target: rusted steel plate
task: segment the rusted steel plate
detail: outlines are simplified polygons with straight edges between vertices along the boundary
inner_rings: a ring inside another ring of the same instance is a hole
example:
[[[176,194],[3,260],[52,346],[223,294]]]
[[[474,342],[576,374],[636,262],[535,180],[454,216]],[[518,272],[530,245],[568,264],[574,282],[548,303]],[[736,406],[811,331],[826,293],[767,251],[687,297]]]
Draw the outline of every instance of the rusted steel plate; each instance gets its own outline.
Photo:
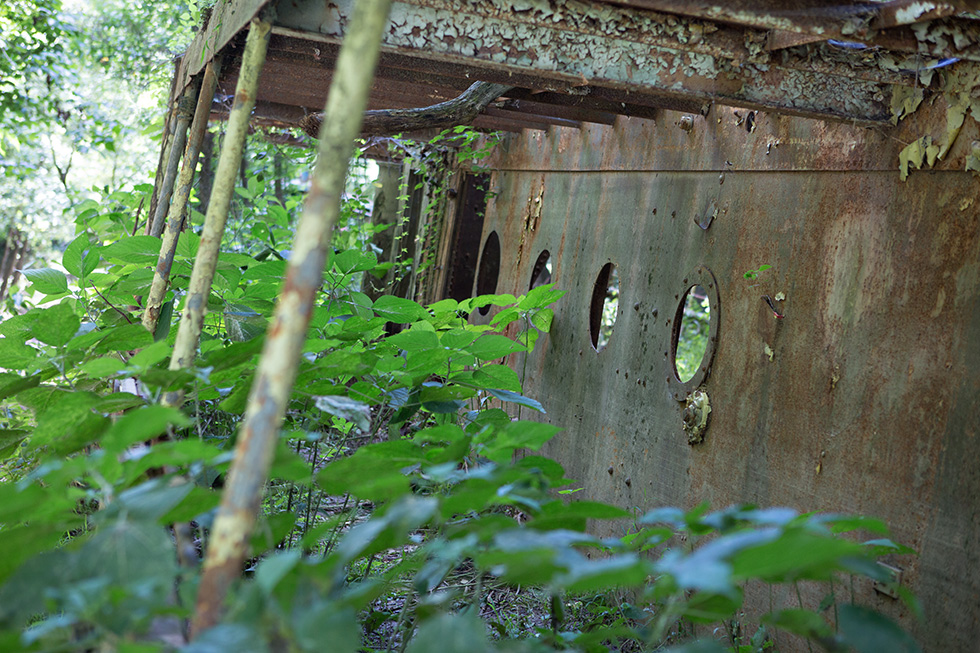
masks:
[[[505,137],[495,161],[484,234],[497,233],[501,251],[497,292],[526,293],[535,260],[545,248],[552,254],[554,282],[569,293],[558,303],[552,331],[527,360],[515,363],[529,394],[545,404],[547,420],[565,428],[550,450],[583,485],[581,496],[642,510],[665,504],[725,506],[739,501],[878,516],[890,523],[896,539],[920,551],[920,556],[893,560],[925,604],[926,620],[919,624],[899,603],[860,584],[857,597],[910,626],[931,651],[967,650],[974,645],[980,616],[980,459],[974,453],[980,422],[980,196],[976,177],[951,167],[898,180],[897,153],[908,134],[923,131],[946,110],[940,106],[904,127],[878,132],[845,125],[759,114],[750,133],[730,109],[716,108],[686,131],[675,126],[684,116],[667,112],[660,121],[619,120],[613,128],[596,125]],[[683,406],[669,390],[671,321],[698,265],[709,269],[717,281],[722,309],[713,361],[703,385],[713,407],[703,443],[691,446],[682,428]],[[589,338],[589,307],[597,274],[610,261],[617,266],[621,298],[609,345],[597,353]],[[956,159],[977,135],[975,123],[957,141]],[[761,296],[772,296],[784,318],[777,320]],[[718,213],[705,231],[703,216],[713,205]],[[743,273],[772,265],[752,280]],[[803,596],[815,606],[822,597],[812,592]]]
[[[458,0],[395,3],[385,42],[386,51],[420,59],[473,65],[500,72],[533,72],[542,78],[572,87],[601,86],[708,104],[719,102],[738,106],[778,108],[782,112],[873,122],[886,120],[891,92],[889,84],[852,78],[853,68],[830,63],[824,72],[784,66],[765,52],[766,33],[759,33],[757,44],[740,31],[738,38],[718,26],[675,18],[665,22],[663,15],[640,10],[573,2],[554,5],[544,0],[497,0],[475,3]],[[323,39],[341,38],[353,0],[340,0],[332,4],[304,3],[281,7],[277,22],[281,27],[318,32]]]

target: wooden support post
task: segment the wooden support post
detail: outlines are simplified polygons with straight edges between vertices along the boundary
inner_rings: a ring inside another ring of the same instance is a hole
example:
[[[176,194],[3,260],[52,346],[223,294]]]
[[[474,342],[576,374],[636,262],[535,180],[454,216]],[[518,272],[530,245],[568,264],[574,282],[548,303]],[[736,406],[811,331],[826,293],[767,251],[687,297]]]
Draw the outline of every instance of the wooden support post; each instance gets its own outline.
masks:
[[[203,139],[207,129],[211,106],[217,85],[217,78],[220,72],[220,60],[217,56],[205,69],[192,124],[189,133],[180,173],[168,214],[155,273],[142,318],[143,325],[151,332],[155,332],[164,298],[168,288],[171,269],[179,235],[182,229],[187,205]]]
[[[235,186],[238,169],[248,129],[249,118],[255,102],[259,76],[265,60],[271,31],[271,22],[266,17],[254,19],[250,28],[243,56],[234,102],[223,141],[211,199],[206,216],[202,234],[170,363],[170,369],[188,368],[195,358],[226,221]],[[176,407],[182,403],[182,393],[175,392],[166,394],[162,402]]]
[[[195,79],[185,90],[178,101],[173,139],[163,180],[152,217],[149,223],[149,235],[158,237],[162,234],[164,227],[164,218],[168,212],[179,163],[186,145],[188,128],[195,112],[195,107],[200,86],[200,79]]]
[[[270,326],[236,445],[235,454],[210,539],[192,627],[192,636],[218,623],[228,587],[240,576],[285,411],[293,386],[316,295],[320,287],[331,234],[339,215],[349,161],[366,105],[391,0],[358,0],[341,49],[327,103],[316,168],[296,235],[284,285]]]

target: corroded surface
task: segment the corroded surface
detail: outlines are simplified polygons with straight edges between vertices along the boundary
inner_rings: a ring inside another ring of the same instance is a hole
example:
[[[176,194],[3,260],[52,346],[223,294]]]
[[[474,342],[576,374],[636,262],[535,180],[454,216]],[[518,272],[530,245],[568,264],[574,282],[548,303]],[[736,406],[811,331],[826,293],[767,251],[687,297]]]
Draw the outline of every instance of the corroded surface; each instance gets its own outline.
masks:
[[[496,159],[484,234],[496,231],[502,244],[498,292],[526,292],[535,259],[543,249],[552,252],[554,282],[569,293],[557,305],[552,332],[527,362],[526,392],[544,403],[549,419],[565,429],[551,449],[584,488],[580,496],[644,510],[664,504],[723,506],[740,501],[879,516],[893,527],[895,537],[922,555],[892,560],[925,603],[926,620],[919,625],[897,602],[865,585],[856,587],[859,598],[905,622],[932,651],[971,650],[980,619],[980,460],[975,451],[980,413],[980,190],[977,178],[962,170],[978,125],[969,120],[938,172],[914,172],[904,184],[897,173],[897,152],[918,133],[942,128],[946,108],[937,102],[895,128],[873,129],[718,108],[681,129],[683,115],[666,111],[658,121],[619,119],[613,128],[596,125],[506,137]],[[703,443],[691,447],[682,426],[685,404],[674,399],[665,380],[672,317],[687,288],[683,277],[701,263],[714,271],[723,305],[714,360],[704,385],[712,408]],[[620,278],[619,312],[608,347],[597,353],[589,342],[589,302],[597,274],[611,260]],[[764,264],[774,266],[749,280],[743,274]],[[777,298],[778,320],[761,296]]]

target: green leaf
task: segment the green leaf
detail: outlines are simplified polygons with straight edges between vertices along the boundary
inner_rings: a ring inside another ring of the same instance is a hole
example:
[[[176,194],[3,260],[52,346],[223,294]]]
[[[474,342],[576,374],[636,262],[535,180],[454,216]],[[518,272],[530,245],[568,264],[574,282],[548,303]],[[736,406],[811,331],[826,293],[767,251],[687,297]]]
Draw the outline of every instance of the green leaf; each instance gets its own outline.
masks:
[[[105,335],[95,348],[95,353],[103,353],[111,351],[125,351],[141,349],[153,344],[153,336],[140,324],[128,324],[106,330]]]
[[[491,650],[486,633],[486,626],[474,610],[468,610],[461,615],[441,614],[423,622],[407,647],[406,653],[428,653],[436,651],[443,653],[487,653]]]
[[[192,483],[166,484],[159,479],[152,479],[122,491],[106,509],[97,513],[93,519],[98,524],[107,524],[116,519],[133,519],[151,522],[159,521],[188,495],[194,486]]]
[[[117,392],[102,397],[95,407],[99,412],[108,413],[120,412],[129,409],[146,404],[146,400],[136,395],[125,392]]]
[[[5,368],[9,370],[22,370],[30,368],[35,364],[39,351],[34,348],[8,337],[0,339],[0,368]]]
[[[225,653],[230,650],[239,653],[268,653],[269,650],[262,635],[256,626],[243,624],[230,623],[219,625],[204,631],[197,636],[194,641],[180,649],[180,653]]]
[[[922,650],[920,646],[913,638],[890,619],[866,607],[848,604],[840,607],[838,623],[841,639],[859,653],[877,653],[885,650],[891,653],[918,653]]]
[[[255,582],[265,595],[269,596],[281,580],[301,562],[301,551],[295,550],[274,553],[261,561],[255,572]]]
[[[424,350],[442,349],[437,335],[434,331],[419,327],[413,325],[413,328],[408,329],[386,339],[386,343],[399,348],[407,352],[416,352]]]
[[[351,493],[364,499],[383,500],[408,493],[410,489],[409,477],[401,471],[404,467],[424,461],[420,447],[411,442],[400,439],[361,448],[350,457],[337,460],[327,465],[317,476],[317,481],[322,489],[338,494]]]
[[[484,361],[491,361],[516,352],[526,351],[526,348],[520,344],[504,336],[496,334],[485,334],[463,349]]]
[[[101,252],[103,258],[128,263],[144,264],[156,262],[159,256],[161,242],[159,238],[146,235],[138,235],[120,239],[103,248]]]
[[[78,369],[81,373],[85,374],[91,378],[106,378],[117,374],[126,369],[126,365],[120,360],[116,358],[107,356],[88,360]]]
[[[491,388],[518,393],[522,391],[520,380],[516,372],[510,366],[491,364],[481,366],[481,367],[472,373],[472,381],[476,387],[487,389]]]
[[[334,256],[332,262],[333,266],[339,271],[344,274],[350,274],[356,272],[371,270],[377,265],[377,256],[373,253],[365,253],[354,249],[343,251]]]
[[[368,404],[340,395],[316,396],[315,403],[317,408],[337,417],[344,419],[352,423],[364,432],[369,432],[371,423],[371,410]]]
[[[92,248],[88,233],[83,233],[74,239],[65,250],[63,255],[62,262],[63,267],[71,274],[81,279],[85,277],[92,269],[86,270],[83,262],[86,256]]]
[[[70,306],[66,303],[62,303],[42,311],[35,324],[33,335],[40,341],[53,346],[61,346],[67,344],[74,336],[80,327],[80,321]]]
[[[139,351],[128,360],[129,366],[144,369],[154,365],[170,357],[172,348],[168,343],[161,341],[157,341]]]
[[[860,544],[839,538],[798,530],[789,530],[776,539],[741,551],[733,558],[734,574],[741,579],[759,579],[771,582],[800,579],[826,579],[834,571],[841,568],[841,560],[850,557],[860,557],[863,551]]]
[[[828,637],[832,634],[831,628],[825,619],[815,612],[803,609],[787,609],[771,613],[763,616],[761,621],[766,624],[774,626],[809,639]]]
[[[374,311],[377,315],[391,322],[400,323],[407,323],[428,317],[427,311],[417,303],[410,300],[389,295],[383,295],[376,300],[373,307]]]
[[[445,347],[453,349],[463,349],[472,343],[480,334],[473,331],[461,329],[452,329],[448,331],[444,331],[439,334],[440,343]]]
[[[546,412],[538,401],[526,397],[515,392],[499,389],[488,389],[487,391],[496,398],[502,401],[514,403],[534,409],[542,413]]]
[[[32,282],[32,289],[46,295],[60,295],[68,292],[67,278],[63,272],[49,268],[23,270],[23,274]]]
[[[535,288],[529,291],[525,297],[521,298],[518,304],[518,308],[523,311],[527,311],[545,307],[561,298],[566,292],[553,290],[555,284],[547,284]]]
[[[157,324],[153,334],[154,340],[159,342],[165,340],[169,334],[172,324],[171,325],[175,299],[170,299],[162,304],[158,318]]]
[[[25,430],[7,429],[0,429],[0,461],[5,460],[10,454],[14,452],[20,443],[25,439],[29,432]]]
[[[131,445],[149,440],[166,432],[170,425],[181,427],[189,425],[189,420],[177,409],[160,405],[151,405],[132,410],[117,420],[102,439],[102,446],[109,452],[120,453]]]
[[[533,313],[530,318],[531,324],[542,332],[547,333],[550,331],[554,316],[554,311],[548,308],[544,308]]]

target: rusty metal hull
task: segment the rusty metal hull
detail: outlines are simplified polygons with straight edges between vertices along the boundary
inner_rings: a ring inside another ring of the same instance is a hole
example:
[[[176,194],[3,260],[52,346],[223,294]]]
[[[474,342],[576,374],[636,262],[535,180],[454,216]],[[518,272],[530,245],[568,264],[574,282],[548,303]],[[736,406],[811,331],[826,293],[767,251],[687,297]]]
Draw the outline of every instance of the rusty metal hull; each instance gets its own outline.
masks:
[[[894,538],[921,553],[892,561],[924,603],[926,619],[919,625],[898,602],[861,585],[859,598],[903,621],[931,651],[970,650],[980,633],[980,458],[977,453],[980,413],[980,182],[961,168],[966,146],[976,136],[976,124],[968,124],[942,169],[898,180],[898,150],[945,110],[938,106],[902,128],[877,130],[757,113],[714,107],[706,118],[667,112],[657,121],[619,119],[613,127],[599,125],[507,136],[496,156],[483,237],[495,230],[502,246],[497,292],[525,293],[539,252],[551,251],[554,282],[568,294],[557,304],[552,332],[517,370],[527,370],[526,392],[544,403],[547,420],[565,428],[549,450],[585,488],[580,495],[643,511],[663,504],[724,506],[739,502],[879,516],[893,528]],[[718,283],[717,343],[705,383],[712,410],[703,443],[691,446],[682,428],[683,403],[676,399],[669,383],[672,322],[698,265],[710,269]],[[590,340],[589,313],[595,278],[607,261],[617,265],[620,287],[619,312],[608,347],[597,353]],[[761,297],[784,293],[778,320]],[[743,274],[764,264],[774,266],[751,280]]]

